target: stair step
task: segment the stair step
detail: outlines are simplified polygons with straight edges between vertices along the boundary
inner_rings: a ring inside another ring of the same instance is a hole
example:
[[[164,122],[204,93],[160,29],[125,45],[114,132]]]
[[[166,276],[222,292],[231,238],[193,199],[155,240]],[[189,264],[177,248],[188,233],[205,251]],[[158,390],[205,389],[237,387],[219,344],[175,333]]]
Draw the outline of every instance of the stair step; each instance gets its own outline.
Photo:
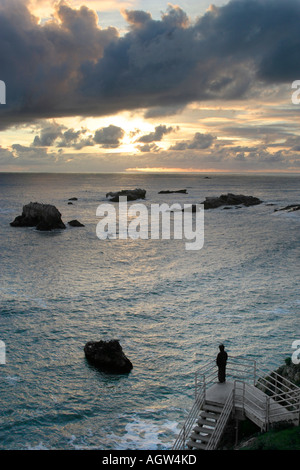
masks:
[[[187,446],[191,449],[195,448],[201,450],[205,450],[206,448],[206,443],[196,442],[192,441],[188,441]]]
[[[208,426],[215,426],[218,419],[215,415],[214,417],[209,413],[202,412],[200,418],[197,419],[197,423],[201,426],[202,424],[206,424]]]
[[[193,430],[194,432],[199,433],[212,434],[214,430],[213,428],[210,428],[202,426],[195,426]]]
[[[193,432],[190,437],[191,440],[194,441],[208,442],[210,439],[210,435],[206,434],[207,435],[201,434],[200,434]]]
[[[203,407],[203,410],[206,411],[211,411],[213,413],[217,414],[221,414],[223,408],[221,405],[221,407],[216,405],[212,405],[207,403],[205,403]]]

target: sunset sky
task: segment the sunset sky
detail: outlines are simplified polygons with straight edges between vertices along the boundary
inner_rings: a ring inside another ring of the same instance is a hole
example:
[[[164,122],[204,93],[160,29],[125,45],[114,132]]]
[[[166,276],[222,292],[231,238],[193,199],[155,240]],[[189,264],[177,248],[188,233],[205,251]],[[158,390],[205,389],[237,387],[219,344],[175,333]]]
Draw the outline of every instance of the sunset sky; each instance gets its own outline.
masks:
[[[0,79],[6,84],[6,104],[0,104],[0,171],[73,172],[174,171],[300,172],[300,104],[292,104],[292,83],[300,78],[300,0],[216,0],[213,5],[208,0],[183,0],[178,5],[156,0],[80,0],[66,1],[22,0],[0,0]]]

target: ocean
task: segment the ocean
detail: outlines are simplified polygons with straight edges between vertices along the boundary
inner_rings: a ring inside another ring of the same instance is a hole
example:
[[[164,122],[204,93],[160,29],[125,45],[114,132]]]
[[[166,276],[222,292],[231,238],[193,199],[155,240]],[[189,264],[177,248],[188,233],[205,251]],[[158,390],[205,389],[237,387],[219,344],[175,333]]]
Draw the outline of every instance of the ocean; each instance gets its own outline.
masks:
[[[195,370],[216,357],[219,343],[223,342],[229,355],[256,360],[262,369],[271,370],[281,365],[292,353],[292,341],[300,339],[300,272],[299,268],[300,212],[274,211],[290,204],[300,203],[300,175],[263,175],[205,174],[18,174],[1,173],[0,178],[1,205],[0,210],[1,256],[0,289],[0,339],[6,345],[6,364],[0,364],[0,448],[6,450],[46,449],[155,450],[170,450],[193,403]],[[207,197],[229,193],[250,195],[262,199],[262,204],[250,207],[206,210],[204,218],[204,244],[201,250],[187,251],[183,240],[99,239],[96,234],[97,207],[107,201],[106,192],[143,187],[146,191],[145,206],[155,203],[200,203]],[[128,375],[110,375],[97,370],[86,361],[83,349],[87,341],[118,339],[133,368]],[[65,223],[73,219],[79,220],[85,227],[69,227],[51,232],[40,232],[32,228],[14,228],[9,225],[22,211],[22,206],[31,202],[51,203],[58,208]],[[158,194],[162,190],[187,189],[187,194]],[[68,198],[78,198],[69,206]]]

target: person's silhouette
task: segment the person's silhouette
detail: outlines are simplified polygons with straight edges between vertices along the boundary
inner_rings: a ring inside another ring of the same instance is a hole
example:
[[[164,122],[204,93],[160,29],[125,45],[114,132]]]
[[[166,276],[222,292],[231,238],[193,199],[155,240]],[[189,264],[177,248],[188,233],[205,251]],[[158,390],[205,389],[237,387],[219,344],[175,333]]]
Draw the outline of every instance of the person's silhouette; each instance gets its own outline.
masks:
[[[227,360],[228,356],[226,351],[224,350],[224,346],[222,343],[219,347],[220,351],[217,356],[216,362],[218,367],[218,379],[220,383],[224,383],[226,380],[226,368]]]

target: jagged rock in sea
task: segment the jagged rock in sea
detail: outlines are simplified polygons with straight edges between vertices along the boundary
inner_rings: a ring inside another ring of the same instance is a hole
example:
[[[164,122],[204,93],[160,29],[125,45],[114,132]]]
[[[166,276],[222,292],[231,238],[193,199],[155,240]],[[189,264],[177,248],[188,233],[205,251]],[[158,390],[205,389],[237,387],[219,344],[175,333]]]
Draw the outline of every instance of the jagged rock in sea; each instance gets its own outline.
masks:
[[[76,197],[71,197],[73,198],[69,198],[68,201],[76,201],[79,199]]]
[[[36,227],[37,230],[44,231],[49,231],[55,229],[65,229],[66,227],[61,218],[61,214],[55,206],[48,204],[44,204],[36,202],[31,202],[28,204],[23,206],[22,214],[16,217],[14,221],[10,223],[11,226],[16,227]]]
[[[159,194],[167,194],[178,193],[187,194],[187,190],[185,189],[181,189],[183,190],[163,190],[159,191],[158,195]]]
[[[131,201],[139,199],[145,199],[146,194],[146,190],[138,188],[130,190],[123,190],[116,192],[110,192],[106,194],[107,199],[109,197],[111,202],[119,202],[119,197],[127,197],[127,201]]]
[[[84,225],[77,220],[72,220],[68,222],[68,226],[69,225],[73,227],[85,227]]]
[[[218,197],[206,197],[205,201],[202,202],[204,209],[211,209],[218,208],[222,206],[232,206],[243,205],[247,207],[260,204],[263,202],[260,199],[252,196],[238,195],[233,194],[229,193]]]
[[[285,211],[292,212],[300,210],[300,204],[292,204],[280,209],[275,209],[274,212],[281,211]]]
[[[85,344],[84,350],[85,356],[88,361],[93,365],[105,372],[119,374],[128,373],[132,370],[133,366],[130,360],[126,357],[118,340],[114,340],[104,341],[101,340],[97,342],[89,342]]]

